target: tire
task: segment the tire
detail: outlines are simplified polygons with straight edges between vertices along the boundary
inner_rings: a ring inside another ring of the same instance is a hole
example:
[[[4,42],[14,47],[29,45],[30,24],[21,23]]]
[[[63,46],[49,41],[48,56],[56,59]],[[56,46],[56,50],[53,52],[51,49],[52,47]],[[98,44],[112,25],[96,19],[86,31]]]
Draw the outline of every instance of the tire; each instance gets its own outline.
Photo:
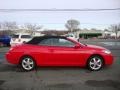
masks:
[[[35,69],[36,65],[34,60],[32,60],[34,59],[28,56],[26,56],[22,58],[20,63],[20,67],[21,66],[23,70],[27,71],[31,71],[31,70]]]
[[[93,56],[88,59],[87,66],[89,70],[93,71],[97,71],[101,69],[101,67],[102,69],[104,65],[103,60],[104,59],[100,56],[94,55],[96,56]]]

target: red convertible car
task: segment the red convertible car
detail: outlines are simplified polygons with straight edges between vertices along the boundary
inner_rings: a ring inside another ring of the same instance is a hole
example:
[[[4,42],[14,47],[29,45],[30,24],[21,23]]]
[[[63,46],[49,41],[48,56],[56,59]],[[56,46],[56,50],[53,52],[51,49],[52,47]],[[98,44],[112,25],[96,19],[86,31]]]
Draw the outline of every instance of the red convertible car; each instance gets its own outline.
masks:
[[[66,37],[60,36],[44,36],[40,37],[35,37],[30,41],[25,44],[23,44],[12,47],[11,48],[6,54],[6,58],[9,63],[19,65],[25,70],[28,71],[32,70],[37,66],[77,66],[86,67],[91,70],[95,71],[99,70],[106,65],[111,65],[113,62],[113,57],[110,51],[109,50],[99,46],[91,45],[86,45],[78,42]]]

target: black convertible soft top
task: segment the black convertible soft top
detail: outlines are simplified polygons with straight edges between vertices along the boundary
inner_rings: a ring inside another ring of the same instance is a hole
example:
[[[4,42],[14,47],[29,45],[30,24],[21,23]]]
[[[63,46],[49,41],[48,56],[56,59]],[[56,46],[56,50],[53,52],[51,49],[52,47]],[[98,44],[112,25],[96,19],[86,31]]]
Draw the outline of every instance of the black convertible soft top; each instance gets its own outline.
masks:
[[[34,37],[33,39],[26,43],[27,44],[37,44],[43,40],[45,39],[52,38],[62,38],[66,39],[66,37],[64,36],[40,36],[38,37]]]

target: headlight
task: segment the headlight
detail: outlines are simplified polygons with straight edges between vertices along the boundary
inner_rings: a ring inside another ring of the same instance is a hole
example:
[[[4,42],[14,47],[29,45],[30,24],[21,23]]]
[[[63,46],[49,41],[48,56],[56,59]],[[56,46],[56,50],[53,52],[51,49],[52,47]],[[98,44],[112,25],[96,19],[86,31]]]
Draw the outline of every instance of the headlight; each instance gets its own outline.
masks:
[[[109,54],[112,52],[109,50],[103,50],[104,53]]]

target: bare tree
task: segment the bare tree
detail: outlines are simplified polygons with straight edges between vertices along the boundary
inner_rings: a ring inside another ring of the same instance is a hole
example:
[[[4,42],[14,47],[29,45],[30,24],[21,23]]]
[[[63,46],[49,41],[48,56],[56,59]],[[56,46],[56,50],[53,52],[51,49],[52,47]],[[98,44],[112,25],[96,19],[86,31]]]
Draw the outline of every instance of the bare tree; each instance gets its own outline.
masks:
[[[24,26],[21,27],[27,30],[29,30],[30,33],[32,33],[36,30],[38,30],[42,28],[42,26],[40,25],[33,24],[29,23],[25,23]]]
[[[2,28],[5,30],[13,30],[18,29],[17,23],[15,22],[3,22],[2,24]]]
[[[33,30],[31,31],[37,30],[42,28],[42,26],[34,24],[29,23],[25,23],[23,27],[27,29],[28,30]]]
[[[71,19],[70,20],[69,19],[65,25],[65,26],[69,31],[73,32],[73,30],[75,30],[79,29],[80,22],[76,20],[72,19]]]
[[[116,37],[114,38],[117,38],[118,33],[120,30],[120,24],[113,24],[115,25],[111,25],[111,27],[110,27],[112,31],[116,34]]]
[[[0,23],[1,34],[5,35],[3,34],[10,35],[12,34],[14,30],[18,29],[18,26],[16,22],[0,22]]]

